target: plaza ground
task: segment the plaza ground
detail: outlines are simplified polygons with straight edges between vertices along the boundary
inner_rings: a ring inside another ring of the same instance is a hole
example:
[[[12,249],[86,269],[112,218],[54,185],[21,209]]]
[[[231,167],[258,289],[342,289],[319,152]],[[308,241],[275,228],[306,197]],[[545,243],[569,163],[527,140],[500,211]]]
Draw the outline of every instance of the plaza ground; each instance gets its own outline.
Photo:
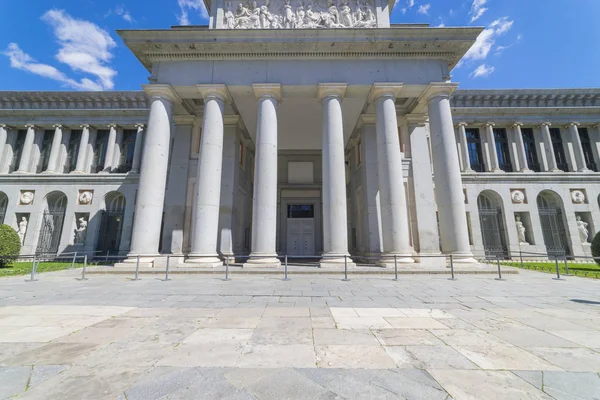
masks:
[[[493,275],[460,275],[455,282],[442,275],[402,275],[397,283],[388,276],[354,275],[349,283],[330,275],[291,276],[291,282],[275,276],[235,275],[227,282],[216,276],[173,275],[171,281],[162,281],[159,276],[145,275],[138,282],[124,275],[89,275],[87,281],[79,281],[81,270],[41,273],[37,282],[26,282],[24,276],[0,279],[0,398],[39,399],[311,399],[597,399],[600,393],[600,283],[596,280],[571,277],[563,281],[553,280],[551,275],[523,270],[498,282]]]

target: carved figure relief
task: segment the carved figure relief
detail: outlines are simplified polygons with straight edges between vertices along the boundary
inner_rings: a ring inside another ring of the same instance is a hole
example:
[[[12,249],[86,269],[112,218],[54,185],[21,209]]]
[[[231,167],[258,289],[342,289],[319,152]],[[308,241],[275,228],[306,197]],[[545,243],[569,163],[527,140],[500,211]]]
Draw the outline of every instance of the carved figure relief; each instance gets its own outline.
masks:
[[[20,197],[20,204],[23,205],[29,205],[33,203],[34,197],[34,192],[30,191],[22,191]]]
[[[91,204],[93,197],[93,192],[89,191],[80,191],[78,199],[80,205],[87,205]]]
[[[511,193],[511,198],[513,203],[516,204],[523,204],[525,201],[525,195],[523,191],[519,190],[513,190]]]
[[[588,243],[589,233],[588,227],[588,223],[584,222],[581,217],[579,215],[576,217],[578,230],[580,238],[582,244],[584,244]]]
[[[575,204],[584,204],[586,199],[586,197],[583,191],[579,190],[572,190],[571,193],[572,202]]]
[[[275,1],[272,5],[271,0],[265,0],[264,4],[258,5],[256,1],[241,0],[234,0],[225,3],[225,8],[223,24],[226,29],[289,29],[320,28],[374,28],[377,24],[372,0],[368,0],[366,4],[361,4],[361,0],[356,0],[356,5],[353,10],[348,0],[328,0],[326,4],[323,0],[308,0],[292,4],[291,0]]]

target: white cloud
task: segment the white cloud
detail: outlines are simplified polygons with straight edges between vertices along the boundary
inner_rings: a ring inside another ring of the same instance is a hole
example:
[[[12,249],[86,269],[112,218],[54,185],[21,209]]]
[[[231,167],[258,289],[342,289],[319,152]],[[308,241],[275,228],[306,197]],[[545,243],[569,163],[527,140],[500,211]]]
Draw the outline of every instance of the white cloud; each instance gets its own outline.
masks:
[[[22,51],[17,43],[10,43],[7,49],[3,54],[9,57],[11,67],[29,72],[39,76],[51,79],[62,83],[69,87],[80,90],[85,90],[98,91],[103,90],[103,87],[87,78],[83,78],[78,82],[66,76],[65,74],[54,67],[43,63],[39,63],[28,54]]]
[[[114,12],[124,20],[130,23],[133,23],[133,18],[129,12],[122,5],[118,5],[115,10]]]
[[[177,16],[180,25],[190,25],[189,14],[188,14],[190,10],[194,10],[199,12],[202,18],[207,19],[209,16],[205,6],[203,0],[177,0],[179,5],[181,14]]]
[[[495,71],[495,67],[485,64],[483,64],[479,66],[470,74],[471,79],[472,78],[487,77],[490,75]]]
[[[111,50],[116,47],[116,43],[107,32],[89,21],[75,19],[61,10],[51,10],[42,15],[42,20],[48,23],[52,26],[54,34],[60,47],[55,57],[60,62],[68,65],[74,72],[89,75],[94,78],[86,77],[78,80],[68,77],[65,73],[50,65],[38,62],[31,56],[23,51],[17,43],[10,43],[7,49],[3,54],[10,58],[11,67],[27,71],[40,76],[58,81],[69,87],[80,90],[109,90],[114,88],[114,78],[117,72],[108,65],[113,57]]]
[[[419,7],[418,12],[419,13],[424,15],[428,15],[431,7],[432,6],[428,3],[429,4],[422,5]]]
[[[484,13],[489,9],[483,6],[485,6],[488,0],[473,0],[473,2],[470,13],[471,17],[471,23],[477,20],[482,17]]]
[[[495,44],[498,37],[507,33],[513,26],[514,22],[507,17],[503,17],[494,21],[480,34],[475,43],[464,56],[463,60],[467,61],[472,60],[482,60],[486,59]]]

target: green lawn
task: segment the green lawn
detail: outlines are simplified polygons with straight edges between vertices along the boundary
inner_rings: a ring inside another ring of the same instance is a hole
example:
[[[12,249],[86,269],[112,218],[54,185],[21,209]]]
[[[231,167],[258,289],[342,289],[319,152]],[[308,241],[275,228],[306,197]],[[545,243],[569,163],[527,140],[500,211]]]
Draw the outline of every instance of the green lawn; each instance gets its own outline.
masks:
[[[0,267],[0,277],[7,276],[26,275],[31,274],[32,262],[14,262],[9,265],[4,267]],[[71,262],[40,262],[38,266],[36,271],[39,273],[43,272],[58,271],[67,269],[71,268]],[[75,263],[75,268],[82,268],[83,264],[81,263]]]
[[[594,263],[578,263],[568,262],[569,273],[572,275],[592,278],[596,279],[600,279],[600,266]],[[554,274],[556,274],[556,267],[555,262],[548,261],[538,262],[529,262],[527,261],[522,263],[524,269],[532,270]],[[518,261],[502,262],[503,265],[521,268],[521,263]],[[561,276],[567,272],[563,261],[559,261],[559,269]]]

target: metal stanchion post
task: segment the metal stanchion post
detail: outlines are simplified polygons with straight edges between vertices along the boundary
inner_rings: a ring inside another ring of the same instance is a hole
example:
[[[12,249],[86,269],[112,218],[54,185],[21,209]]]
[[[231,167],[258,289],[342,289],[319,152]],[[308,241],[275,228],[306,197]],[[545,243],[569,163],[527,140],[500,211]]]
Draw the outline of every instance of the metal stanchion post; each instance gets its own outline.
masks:
[[[170,255],[167,255],[166,266],[166,273],[164,281],[170,281],[169,276],[169,271],[170,259]]]
[[[520,249],[519,253],[520,257],[520,263],[522,269],[524,265],[523,260],[522,252]]]
[[[552,278],[555,280],[564,280],[560,277],[559,266],[558,257],[555,257],[556,275],[557,275],[556,278]]]
[[[398,281],[398,270],[397,259],[397,255],[394,255],[394,260],[395,276],[394,281]]]
[[[347,256],[344,256],[344,271],[345,275],[344,279],[341,280],[343,281],[350,281],[350,279],[348,279],[347,262]]]
[[[87,280],[86,275],[87,261],[88,257],[86,254],[84,257],[84,262],[82,272],[82,278],[81,276],[80,280]]]
[[[453,260],[453,256],[454,255],[450,254],[450,260],[451,276],[450,280],[456,280],[455,278],[454,267]]]
[[[71,269],[74,269],[74,265],[76,261],[77,253],[76,251],[74,254],[74,255],[71,266]]]
[[[28,282],[38,281],[35,278],[36,269],[37,263],[37,258],[34,254],[33,262],[32,260],[32,265],[31,276],[29,280],[25,280]]]
[[[500,257],[498,255],[497,259],[497,263],[498,273],[499,277],[495,279],[497,280],[502,281],[505,280],[502,277],[500,261]]]
[[[139,269],[140,259],[140,255],[138,255],[136,261],[135,277],[136,278],[132,279],[136,281],[139,280]]]
[[[286,253],[284,261],[284,281],[289,281],[290,279],[288,277],[288,257]]]
[[[565,255],[564,258],[565,274],[563,275],[568,276],[572,276],[569,272],[569,268],[568,264],[567,255]]]
[[[226,275],[224,281],[230,281],[231,279],[229,277],[229,256],[226,256],[226,271],[225,269]]]

